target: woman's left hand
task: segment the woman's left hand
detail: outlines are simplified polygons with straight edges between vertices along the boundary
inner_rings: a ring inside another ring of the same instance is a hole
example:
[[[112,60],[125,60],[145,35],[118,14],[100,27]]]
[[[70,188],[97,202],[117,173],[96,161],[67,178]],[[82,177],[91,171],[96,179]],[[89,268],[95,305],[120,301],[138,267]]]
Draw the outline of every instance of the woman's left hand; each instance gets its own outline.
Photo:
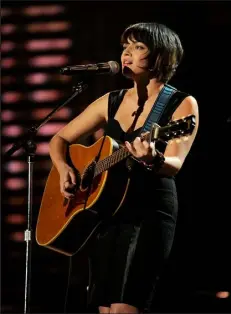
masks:
[[[134,141],[131,143],[125,141],[125,145],[129,152],[136,158],[147,163],[151,163],[156,155],[155,142],[150,142],[150,143],[145,139],[140,138],[142,137],[136,137]]]

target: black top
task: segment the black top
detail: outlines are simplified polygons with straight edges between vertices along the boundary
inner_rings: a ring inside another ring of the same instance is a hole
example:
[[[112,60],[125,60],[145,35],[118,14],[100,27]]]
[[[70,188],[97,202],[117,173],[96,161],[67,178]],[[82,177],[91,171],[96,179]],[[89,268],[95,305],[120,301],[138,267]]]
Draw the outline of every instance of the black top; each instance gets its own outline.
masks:
[[[109,306],[113,303],[124,303],[132,305],[140,309],[141,312],[149,311],[157,281],[162,268],[169,255],[172,246],[178,209],[177,196],[174,177],[166,177],[154,175],[155,173],[147,171],[141,166],[137,162],[130,173],[130,183],[128,192],[122,206],[113,218],[102,225],[93,247],[91,258],[91,272],[89,294],[89,304],[96,307],[101,306]],[[126,90],[114,91],[110,93],[108,105],[108,123],[106,129],[106,134],[115,140],[123,142],[126,140],[131,141],[138,135],[141,128],[129,133],[124,132],[119,123],[114,117],[124,96]],[[118,176],[118,182],[113,182],[112,189],[116,190],[117,186],[121,183],[120,179],[126,169],[116,170],[116,178]],[[171,115],[169,110],[168,113],[163,115],[163,119],[168,120]]]
[[[108,107],[108,123],[106,128],[106,132],[108,136],[112,137],[114,139],[124,143],[125,141],[129,141],[130,142],[134,140],[137,135],[138,137],[140,130],[141,132],[141,128],[129,133],[124,132],[119,123],[114,117],[122,101],[127,90],[125,88],[124,90],[116,91],[111,92],[109,96]]]
[[[172,196],[176,199],[176,190],[174,177],[169,177],[157,175],[155,173],[148,171],[141,165],[135,162],[132,170],[130,174],[130,183],[127,195],[123,205],[124,209],[119,211],[119,214],[116,215],[117,219],[128,218],[129,220],[133,219],[142,219],[154,213],[153,210],[153,197],[156,196],[156,204],[161,203],[165,196],[165,190],[172,192]],[[106,134],[115,140],[124,143],[125,140],[131,142],[139,135],[142,128],[136,130],[128,133],[123,130],[118,121],[114,117],[120,105],[127,90],[123,89],[114,91],[109,94],[108,109],[108,122],[105,130]],[[166,112],[161,118],[162,121],[168,122],[172,114],[173,107],[172,105],[172,110],[168,110],[168,116],[166,120]],[[119,183],[119,177],[122,173],[118,173],[118,185]],[[172,207],[169,203],[169,209],[172,210]],[[175,216],[176,213],[170,213],[170,214]],[[117,183],[115,181],[115,189]],[[140,209],[142,206],[142,212]],[[162,146],[162,151],[164,150]]]

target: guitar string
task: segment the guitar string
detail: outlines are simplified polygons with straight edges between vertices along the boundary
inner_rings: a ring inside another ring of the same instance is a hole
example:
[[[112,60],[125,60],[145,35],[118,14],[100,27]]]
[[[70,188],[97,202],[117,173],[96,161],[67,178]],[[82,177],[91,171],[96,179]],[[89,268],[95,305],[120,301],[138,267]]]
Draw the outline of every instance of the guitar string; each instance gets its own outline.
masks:
[[[127,151],[125,147],[122,147],[111,155],[102,160],[98,161],[96,168],[96,170],[94,176],[96,176],[106,170],[111,166],[112,166],[126,157],[128,157],[130,153]],[[190,125],[190,115],[187,120],[186,118],[184,119],[180,119],[160,128],[163,133],[167,131],[164,130],[168,130],[169,132],[169,134],[165,134],[167,138],[170,137],[171,128],[178,127],[183,123],[186,123],[188,119],[188,122]],[[186,125],[186,129],[189,129],[189,126]],[[183,131],[186,133],[186,130]],[[181,132],[183,133],[182,129]]]

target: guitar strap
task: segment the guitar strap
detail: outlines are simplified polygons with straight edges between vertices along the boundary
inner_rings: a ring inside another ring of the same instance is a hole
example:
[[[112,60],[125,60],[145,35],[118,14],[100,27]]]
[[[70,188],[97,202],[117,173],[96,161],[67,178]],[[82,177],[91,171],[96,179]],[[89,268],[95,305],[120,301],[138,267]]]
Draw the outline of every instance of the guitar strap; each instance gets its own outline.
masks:
[[[151,127],[153,123],[159,123],[161,118],[164,112],[166,115],[166,110],[169,103],[169,101],[173,95],[177,92],[177,89],[170,85],[166,84],[165,84],[154,103],[152,108],[140,132],[140,134],[151,130]]]
[[[178,90],[174,87],[168,84],[165,84],[154,103],[152,108],[140,132],[140,134],[151,130],[152,123],[164,124],[164,125],[168,123],[173,113],[182,100],[189,95]],[[100,156],[107,132],[105,130],[102,143],[98,153],[96,156],[95,161],[96,162],[99,160]],[[123,97],[125,90],[120,90],[119,96],[115,97]],[[112,108],[114,111],[118,107]],[[114,113],[111,114],[114,116]]]

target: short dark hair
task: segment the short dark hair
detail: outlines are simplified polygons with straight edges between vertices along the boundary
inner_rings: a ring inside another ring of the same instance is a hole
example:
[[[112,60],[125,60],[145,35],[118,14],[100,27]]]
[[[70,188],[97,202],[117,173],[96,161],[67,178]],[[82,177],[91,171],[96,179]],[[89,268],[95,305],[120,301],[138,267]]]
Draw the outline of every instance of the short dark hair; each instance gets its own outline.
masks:
[[[149,67],[152,72],[154,77],[159,81],[165,83],[171,79],[174,74],[177,67],[180,63],[182,59],[184,53],[181,42],[178,35],[173,31],[169,28],[162,24],[154,23],[138,23],[129,26],[125,30],[121,36],[121,43],[127,43],[128,39],[132,40],[134,39],[145,44],[149,48],[150,52],[149,59]]]

